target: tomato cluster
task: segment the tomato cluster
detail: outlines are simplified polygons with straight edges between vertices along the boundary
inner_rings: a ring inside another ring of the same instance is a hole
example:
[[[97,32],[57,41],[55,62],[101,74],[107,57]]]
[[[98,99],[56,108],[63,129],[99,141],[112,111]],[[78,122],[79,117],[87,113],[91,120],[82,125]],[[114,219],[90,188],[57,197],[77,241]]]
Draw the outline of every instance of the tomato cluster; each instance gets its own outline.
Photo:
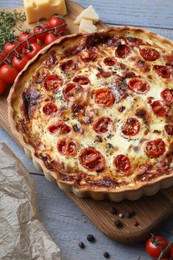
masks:
[[[65,19],[58,15],[54,15],[54,16],[50,18],[48,22],[37,23],[31,32],[31,29],[21,33],[18,37],[16,41],[10,42],[6,42],[3,47],[0,53],[0,95],[4,92],[7,84],[12,84],[20,71],[24,68],[28,61],[34,57],[44,46],[49,44],[61,37],[64,31],[66,30],[67,26]]]
[[[149,255],[154,259],[165,260],[172,260],[173,258],[173,241],[171,241],[168,245],[168,243],[167,239],[159,235],[152,235],[146,242],[146,250]]]

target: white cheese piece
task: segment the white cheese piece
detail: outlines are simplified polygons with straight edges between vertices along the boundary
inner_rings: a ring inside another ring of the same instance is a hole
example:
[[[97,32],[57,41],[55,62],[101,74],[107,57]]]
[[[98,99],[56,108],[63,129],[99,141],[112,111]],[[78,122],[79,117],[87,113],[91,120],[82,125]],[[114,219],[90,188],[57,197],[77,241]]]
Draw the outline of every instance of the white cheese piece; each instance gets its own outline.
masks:
[[[80,24],[80,23],[82,19],[94,21],[92,22],[95,23],[99,21],[99,16],[94,9],[92,5],[90,5],[90,6],[79,14],[76,18],[74,22],[74,24]]]
[[[97,28],[93,23],[92,21],[88,20],[82,19],[80,23],[79,30],[79,32],[86,33],[91,33],[97,30]]]
[[[36,22],[42,19],[48,19],[55,14],[58,14],[63,16],[66,15],[67,11],[66,9],[65,0],[24,0],[24,4],[27,21],[29,23]]]

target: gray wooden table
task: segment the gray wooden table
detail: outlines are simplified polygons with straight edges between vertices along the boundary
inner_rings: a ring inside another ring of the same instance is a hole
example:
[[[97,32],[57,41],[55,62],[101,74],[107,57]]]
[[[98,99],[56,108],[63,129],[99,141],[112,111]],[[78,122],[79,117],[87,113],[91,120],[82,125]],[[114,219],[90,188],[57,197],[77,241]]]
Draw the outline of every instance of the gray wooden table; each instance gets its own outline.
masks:
[[[63,260],[97,260],[106,259],[102,256],[104,251],[108,251],[111,255],[110,259],[115,260],[146,260],[150,259],[145,251],[145,243],[130,245],[125,245],[111,240],[101,233],[90,221],[66,196],[55,184],[49,182],[42,176],[38,174],[32,163],[24,154],[23,150],[12,140],[10,136],[0,128],[0,141],[5,142],[22,161],[30,173],[35,182],[35,188],[37,208],[39,214],[45,226],[56,243],[60,246]],[[75,0],[84,7],[88,7],[89,4],[92,4],[100,15],[101,20],[109,25],[132,25],[146,28],[173,40],[173,0],[167,0],[111,0],[107,1],[103,0]],[[173,220],[170,218],[155,232],[165,236],[169,241],[173,239]],[[15,7],[23,5],[23,0],[0,0],[0,8],[9,7]],[[87,241],[86,237],[90,232],[96,237],[96,243],[92,244]],[[78,241],[84,241],[86,248],[83,250],[78,247]]]

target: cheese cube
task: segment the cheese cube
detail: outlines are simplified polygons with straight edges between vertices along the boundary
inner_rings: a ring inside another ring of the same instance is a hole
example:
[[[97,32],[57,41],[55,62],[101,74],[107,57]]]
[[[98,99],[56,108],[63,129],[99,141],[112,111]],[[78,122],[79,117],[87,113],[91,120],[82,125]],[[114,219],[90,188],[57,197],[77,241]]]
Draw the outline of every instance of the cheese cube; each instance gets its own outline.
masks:
[[[93,23],[91,20],[82,19],[80,23],[79,30],[79,32],[86,33],[91,33],[97,30],[97,28]]]
[[[54,15],[54,14],[58,14],[63,16],[66,15],[67,11],[66,9],[65,0],[24,0],[24,4],[26,16],[28,23],[36,22],[40,20],[41,19],[48,19]]]
[[[89,7],[80,13],[77,17],[74,22],[74,24],[80,24],[80,23],[82,19],[94,21],[92,22],[95,23],[98,21],[99,21],[99,16],[94,9],[92,5],[89,6]]]

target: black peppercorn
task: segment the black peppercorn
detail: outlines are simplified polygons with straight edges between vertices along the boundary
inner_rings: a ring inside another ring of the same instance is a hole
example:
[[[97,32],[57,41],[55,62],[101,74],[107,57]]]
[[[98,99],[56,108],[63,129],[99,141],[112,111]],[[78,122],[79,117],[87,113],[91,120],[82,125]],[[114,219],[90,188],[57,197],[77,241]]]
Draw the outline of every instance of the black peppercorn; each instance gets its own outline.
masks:
[[[114,215],[118,213],[118,210],[114,207],[113,206],[110,210],[110,213]]]
[[[108,252],[104,252],[103,256],[106,258],[109,258],[110,256],[110,254]]]
[[[132,216],[135,216],[136,215],[135,211],[131,211]]]
[[[123,224],[120,220],[116,220],[114,223],[117,228],[123,228]]]
[[[133,214],[132,216],[131,212],[128,211],[126,214],[126,215],[128,218],[132,218]]]
[[[135,214],[135,212],[133,211],[128,211],[126,214],[126,215],[128,218],[132,218]]]
[[[78,244],[80,248],[84,249],[85,247],[84,243],[81,241],[80,240]]]
[[[95,242],[95,238],[92,234],[88,234],[87,236],[87,240],[90,242]]]

